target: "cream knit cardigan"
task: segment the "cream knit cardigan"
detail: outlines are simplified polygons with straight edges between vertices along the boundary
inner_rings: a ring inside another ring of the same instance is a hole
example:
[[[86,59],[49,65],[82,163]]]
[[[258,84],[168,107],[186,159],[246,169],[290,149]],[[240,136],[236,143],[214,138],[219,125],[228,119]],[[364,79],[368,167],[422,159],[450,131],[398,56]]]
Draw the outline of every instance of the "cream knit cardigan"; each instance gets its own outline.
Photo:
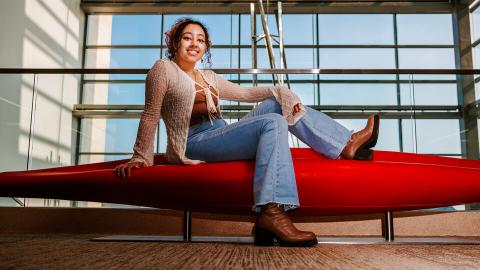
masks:
[[[146,79],[145,106],[139,124],[136,141],[133,148],[134,154],[129,162],[141,162],[146,166],[153,166],[153,141],[158,122],[162,115],[165,124],[167,133],[167,146],[165,156],[168,162],[176,164],[188,164],[192,165],[205,162],[200,160],[192,160],[185,156],[190,119],[195,97],[195,83],[175,62],[167,59],[161,59],[156,62],[148,73]],[[220,99],[242,102],[258,102],[274,96],[281,105],[283,115],[290,126],[294,124],[305,114],[305,108],[300,104],[300,112],[293,115],[294,105],[301,102],[298,96],[287,88],[282,86],[252,87],[245,88],[231,82],[210,70],[204,70],[200,72],[205,80],[216,89]]]

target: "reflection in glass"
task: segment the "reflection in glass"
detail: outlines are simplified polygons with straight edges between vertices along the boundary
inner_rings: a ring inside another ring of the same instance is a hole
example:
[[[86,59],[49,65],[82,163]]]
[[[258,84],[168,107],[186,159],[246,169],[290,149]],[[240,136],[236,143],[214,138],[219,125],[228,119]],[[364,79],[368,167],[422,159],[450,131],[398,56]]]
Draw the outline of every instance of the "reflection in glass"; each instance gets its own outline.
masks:
[[[78,103],[80,79],[80,75],[72,74],[42,74],[38,76],[36,87],[37,92],[34,113],[34,122],[32,134],[30,158],[31,158],[30,169],[36,169],[65,166],[73,164],[72,154],[76,146],[72,138],[77,133],[76,129],[72,124],[72,111],[74,104]]]
[[[19,205],[14,199],[7,197],[0,197],[0,207],[20,207],[20,203]],[[23,203],[23,198],[18,200],[21,201],[19,202]]]
[[[460,134],[460,127],[459,120],[455,119],[412,119],[414,118],[402,120],[404,152],[408,152],[425,154],[448,155],[454,154],[461,155]]]
[[[28,139],[30,127],[31,99],[32,101],[34,75],[28,74],[21,75],[19,74],[0,74],[0,138],[2,138],[2,150],[0,156],[0,171],[6,171],[25,170],[27,167],[28,145]]]

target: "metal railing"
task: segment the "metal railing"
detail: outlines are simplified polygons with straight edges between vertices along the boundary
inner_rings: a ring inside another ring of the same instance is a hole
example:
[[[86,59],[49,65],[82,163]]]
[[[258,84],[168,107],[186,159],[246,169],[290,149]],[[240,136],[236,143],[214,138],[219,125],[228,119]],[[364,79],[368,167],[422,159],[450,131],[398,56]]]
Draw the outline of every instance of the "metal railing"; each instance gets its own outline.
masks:
[[[357,105],[311,105],[312,108],[323,111],[333,117],[342,118],[362,118],[374,111],[379,113],[386,119],[405,119],[414,116],[420,119],[460,119],[466,115],[479,117],[479,101],[456,106],[430,105]],[[401,83],[454,83],[458,80],[414,80],[413,75],[480,75],[480,69],[212,69],[215,73],[224,74],[251,74],[255,75],[262,74],[318,74],[343,75],[347,74],[364,75],[411,75],[408,80],[346,80],[300,80],[315,83]],[[77,104],[73,107],[73,116],[83,118],[139,118],[144,107],[140,105]],[[36,76],[42,74],[147,74],[150,69],[104,69],[82,68],[0,68],[0,74],[32,74]],[[253,106],[239,105],[222,105],[221,109],[227,111],[223,114],[227,118],[240,118]],[[103,80],[87,79],[82,83],[107,83],[111,82],[122,83],[141,83],[145,80]],[[480,79],[478,77],[474,82]]]
[[[215,68],[211,71],[222,74],[388,74],[395,75],[393,74],[434,75],[480,75],[480,69],[262,69],[229,69]],[[0,74],[145,74],[150,70],[147,68],[141,68],[131,69],[133,68],[117,69],[89,68],[0,68]]]

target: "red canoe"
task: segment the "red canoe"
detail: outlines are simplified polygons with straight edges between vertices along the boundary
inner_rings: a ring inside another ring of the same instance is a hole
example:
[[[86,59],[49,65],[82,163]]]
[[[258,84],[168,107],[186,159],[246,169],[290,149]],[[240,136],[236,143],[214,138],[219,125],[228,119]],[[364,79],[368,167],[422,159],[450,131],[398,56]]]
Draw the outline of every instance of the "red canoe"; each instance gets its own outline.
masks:
[[[291,213],[299,216],[322,215],[337,215],[409,210],[480,202],[480,161],[415,154],[381,151],[374,151],[374,161],[329,160],[309,149],[292,149],[292,152],[301,208]],[[166,165],[158,154],[155,158],[155,166],[134,170],[131,177],[127,179],[118,179],[113,172],[114,167],[125,160],[29,171],[0,173],[0,197],[54,198],[59,199],[116,203],[180,210],[189,209],[194,211],[242,214],[251,214],[252,196],[253,161],[240,161],[202,164],[194,166],[182,165]]]

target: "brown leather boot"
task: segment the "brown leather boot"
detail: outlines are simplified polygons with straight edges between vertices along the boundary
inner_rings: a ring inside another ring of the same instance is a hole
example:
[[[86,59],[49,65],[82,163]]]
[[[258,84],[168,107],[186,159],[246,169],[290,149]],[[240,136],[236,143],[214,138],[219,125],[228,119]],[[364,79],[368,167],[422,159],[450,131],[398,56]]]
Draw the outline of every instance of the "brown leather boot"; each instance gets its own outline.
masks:
[[[312,246],[318,244],[316,236],[313,232],[300,231],[296,228],[284,210],[275,203],[269,203],[263,207],[261,212],[257,217],[256,223],[254,228],[255,238],[254,245],[261,246],[274,246],[274,237],[278,241],[281,246]]]
[[[350,159],[363,160],[372,160],[373,156],[373,152],[370,148],[374,147],[376,143],[378,138],[379,122],[379,115],[371,115],[368,119],[367,124],[364,129],[357,132],[353,133],[349,141],[342,151],[340,156],[345,159],[352,160]]]

